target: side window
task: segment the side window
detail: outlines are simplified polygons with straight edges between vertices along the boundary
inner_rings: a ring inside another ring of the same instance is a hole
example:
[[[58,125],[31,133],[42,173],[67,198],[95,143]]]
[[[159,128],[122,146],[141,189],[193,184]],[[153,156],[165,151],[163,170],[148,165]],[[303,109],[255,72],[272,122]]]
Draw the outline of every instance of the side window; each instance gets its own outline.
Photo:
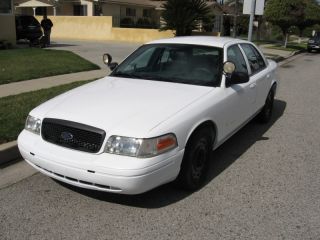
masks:
[[[265,63],[262,56],[261,55],[256,48],[249,44],[241,44],[241,46],[243,49],[247,57],[250,64],[250,67],[253,74],[260,71],[266,67]]]
[[[239,45],[234,45],[230,47],[229,47],[227,51],[227,57],[228,61],[232,61],[235,65],[236,67],[236,71],[241,72],[248,73],[247,66],[245,60],[241,51],[238,46]]]

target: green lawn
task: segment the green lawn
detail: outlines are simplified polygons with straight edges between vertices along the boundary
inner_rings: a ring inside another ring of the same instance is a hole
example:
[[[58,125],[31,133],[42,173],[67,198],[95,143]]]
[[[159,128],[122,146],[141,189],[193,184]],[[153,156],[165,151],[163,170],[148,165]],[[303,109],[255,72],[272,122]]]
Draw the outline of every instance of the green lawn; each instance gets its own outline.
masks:
[[[39,90],[31,92],[0,98],[0,144],[11,141],[17,139],[17,137],[20,132],[24,127],[25,121],[27,116],[30,111],[41,103],[58,95],[73,88],[77,87],[91,81],[81,81],[50,88],[46,89]]]
[[[73,53],[68,51],[52,50],[32,48],[22,49],[0,50],[0,84],[4,84],[14,82],[44,77],[90,70],[99,69],[98,66],[88,61]]]

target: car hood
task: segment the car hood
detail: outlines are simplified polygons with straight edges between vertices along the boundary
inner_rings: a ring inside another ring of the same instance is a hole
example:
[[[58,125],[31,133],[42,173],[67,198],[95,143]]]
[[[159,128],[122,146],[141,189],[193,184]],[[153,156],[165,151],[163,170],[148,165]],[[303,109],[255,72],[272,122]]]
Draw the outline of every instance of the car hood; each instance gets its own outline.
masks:
[[[52,99],[33,110],[30,114],[36,117],[42,118],[54,118],[72,121],[104,129],[109,134],[118,134],[139,137],[149,137],[148,132],[161,123],[206,94],[215,88],[183,84],[154,81],[124,78],[107,77],[82,86]]]

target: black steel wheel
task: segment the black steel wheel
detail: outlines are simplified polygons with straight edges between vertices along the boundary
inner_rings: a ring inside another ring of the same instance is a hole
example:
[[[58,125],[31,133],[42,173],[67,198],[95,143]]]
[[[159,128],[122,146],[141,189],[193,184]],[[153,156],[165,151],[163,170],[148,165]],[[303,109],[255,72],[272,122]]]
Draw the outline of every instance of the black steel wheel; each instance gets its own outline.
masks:
[[[176,184],[181,188],[188,190],[196,190],[201,187],[204,182],[208,168],[208,163],[211,155],[212,149],[212,142],[213,138],[212,135],[212,131],[208,128],[201,128],[194,133],[191,137],[187,144],[184,155],[181,167],[180,172],[176,180]]]
[[[271,119],[273,111],[274,100],[274,96],[275,94],[273,88],[272,88],[269,93],[265,102],[265,104],[258,116],[258,120],[262,123],[268,123]]]

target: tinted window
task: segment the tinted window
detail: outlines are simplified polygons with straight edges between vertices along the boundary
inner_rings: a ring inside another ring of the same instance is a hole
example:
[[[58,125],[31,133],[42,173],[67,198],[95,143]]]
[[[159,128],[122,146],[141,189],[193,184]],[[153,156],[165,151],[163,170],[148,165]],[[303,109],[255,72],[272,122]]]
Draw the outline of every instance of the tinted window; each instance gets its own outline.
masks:
[[[176,44],[156,44],[152,45],[146,45],[141,47],[123,62],[112,74],[112,76],[140,79],[146,79],[158,81],[163,81],[188,84],[207,86],[220,86],[220,82],[222,73],[222,49],[213,47]]]
[[[87,5],[73,5],[73,15],[76,16],[87,16]]]
[[[235,65],[236,67],[236,71],[241,72],[248,73],[248,72],[245,60],[243,55],[238,45],[234,45],[230,47],[229,47],[227,51],[227,57],[228,61],[232,61]]]
[[[249,44],[241,44],[241,46],[243,49],[248,59],[250,66],[251,70],[253,74],[260,71],[266,67],[265,63],[263,58],[256,48]]]

